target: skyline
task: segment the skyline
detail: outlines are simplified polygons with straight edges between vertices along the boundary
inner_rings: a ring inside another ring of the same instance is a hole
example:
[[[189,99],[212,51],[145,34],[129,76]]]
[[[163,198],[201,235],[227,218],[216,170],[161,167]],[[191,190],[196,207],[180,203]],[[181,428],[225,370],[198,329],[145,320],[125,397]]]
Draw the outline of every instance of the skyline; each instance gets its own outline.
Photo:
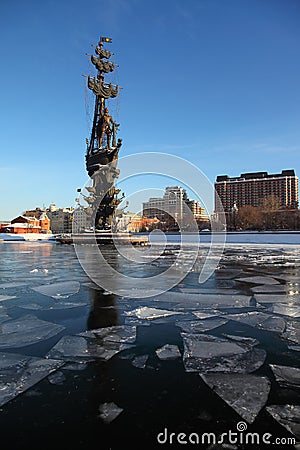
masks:
[[[86,53],[92,53],[101,35],[112,37],[112,44],[106,45],[114,54],[112,59],[119,65],[118,73],[108,78],[122,86],[120,98],[111,108],[115,118],[121,124],[119,134],[123,141],[120,157],[142,152],[163,152],[184,158],[199,167],[213,184],[217,175],[237,176],[241,173],[263,171],[275,173],[285,169],[295,169],[296,175],[300,174],[299,159],[296,155],[299,148],[299,117],[300,93],[298,87],[300,32],[298,25],[300,6],[296,1],[243,1],[233,0],[189,1],[184,4],[176,0],[154,1],[150,5],[133,0],[101,1],[87,7],[82,1],[42,2],[32,0],[25,3],[18,1],[1,4],[1,50],[3,69],[0,74],[2,132],[0,136],[1,154],[0,180],[1,194],[0,220],[8,220],[20,214],[25,209],[55,203],[59,206],[75,206],[76,189],[82,187],[88,179],[84,166],[85,138],[89,136],[91,123],[86,116],[86,96],[89,101],[89,113],[93,111],[92,99],[85,86],[84,74],[94,74]],[[143,188],[163,188],[165,181],[157,185],[157,177],[143,177]],[[140,180],[130,182],[126,196],[140,188]]]

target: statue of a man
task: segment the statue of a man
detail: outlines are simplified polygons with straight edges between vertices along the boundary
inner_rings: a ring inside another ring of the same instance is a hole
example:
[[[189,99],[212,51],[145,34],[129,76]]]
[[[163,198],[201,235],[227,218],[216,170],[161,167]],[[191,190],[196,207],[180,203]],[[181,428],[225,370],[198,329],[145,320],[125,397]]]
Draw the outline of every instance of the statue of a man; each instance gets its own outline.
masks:
[[[106,134],[107,137],[107,148],[110,149],[110,143],[112,131],[113,122],[112,118],[109,114],[108,108],[106,108],[105,107],[103,116],[101,117],[100,130],[99,143],[99,147],[102,148],[103,144],[103,139]]]

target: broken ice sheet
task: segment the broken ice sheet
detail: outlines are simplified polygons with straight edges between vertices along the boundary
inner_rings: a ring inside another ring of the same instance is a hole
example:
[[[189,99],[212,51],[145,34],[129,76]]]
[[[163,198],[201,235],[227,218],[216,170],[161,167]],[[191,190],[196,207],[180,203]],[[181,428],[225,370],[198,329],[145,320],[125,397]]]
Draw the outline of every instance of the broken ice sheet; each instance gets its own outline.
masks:
[[[61,300],[63,301],[58,302],[49,298],[44,301],[45,302],[40,301],[35,303],[23,303],[18,304],[18,307],[29,310],[44,310],[42,311],[51,310],[57,310],[70,309],[85,306],[87,305],[87,302],[72,302]]]
[[[15,298],[16,298],[16,296],[0,295],[0,302],[8,300]]]
[[[119,407],[119,406],[112,402],[106,402],[108,403],[104,403],[99,406],[99,412],[100,412],[99,416],[105,423],[109,423],[116,419],[121,413],[123,409]]]
[[[164,360],[171,360],[176,359],[181,357],[181,354],[177,345],[167,344],[164,345],[164,346],[156,350],[156,353],[159,359]]]
[[[285,331],[281,335],[282,338],[287,340],[293,343],[300,344],[300,322],[294,321],[289,321],[287,323]]]
[[[277,294],[281,293],[285,294],[288,290],[286,285],[280,285],[282,284],[274,285],[270,285],[264,285],[252,287],[250,288],[252,292],[257,293],[268,293],[270,294],[279,293]]]
[[[180,288],[180,292],[187,294],[212,294],[231,295],[237,294],[240,292],[235,290],[226,288],[210,288],[206,287],[208,288]]]
[[[273,294],[272,294],[255,294],[255,298],[258,303],[262,304],[266,304],[273,303],[271,304],[278,303],[289,303],[291,302],[296,303],[300,303],[300,296],[296,295]]]
[[[24,282],[5,282],[0,284],[0,289],[8,289],[18,287],[26,286],[28,284]]]
[[[153,299],[155,301],[164,301],[168,302],[177,303],[177,307],[198,309],[202,308],[206,309],[223,308],[240,308],[252,306],[251,296],[234,294],[202,294],[188,294],[180,292],[167,292]]]
[[[66,378],[63,372],[59,371],[55,371],[57,372],[50,374],[47,378],[50,383],[56,385],[61,385],[65,382]]]
[[[233,314],[229,314],[225,316],[225,317],[234,321],[240,322],[245,324],[251,326],[263,329],[267,331],[272,331],[281,333],[284,331],[286,324],[284,319],[277,317],[271,316],[262,312],[252,311],[247,313]]]
[[[43,285],[36,287],[32,287],[33,290],[41,294],[57,299],[63,298],[67,298],[75,294],[79,291],[80,287],[80,283],[77,281],[64,281],[66,282],[62,282],[56,283]]]
[[[300,439],[300,405],[293,405],[287,404],[285,405],[275,405],[267,406],[266,409],[271,416],[281,425],[284,427],[294,435],[295,435],[297,439]]]
[[[204,312],[202,311],[193,311],[192,314],[194,314],[197,318],[202,319],[210,318],[218,316],[222,314],[220,311],[216,310],[205,310]]]
[[[168,310],[159,309],[150,307],[143,306],[145,307],[140,307],[128,312],[124,311],[127,316],[135,316],[140,319],[146,319],[150,320],[161,317],[165,317],[182,313]]]
[[[253,277],[248,277],[236,278],[236,282],[237,281],[245,283],[259,284],[264,285],[270,285],[281,284],[277,280],[271,277],[265,276],[251,276]]]
[[[297,318],[299,318],[300,316],[300,307],[299,305],[289,304],[291,305],[281,304],[278,303],[278,304],[271,306],[268,310],[273,312],[274,313],[292,317]]]
[[[135,317],[130,317],[132,316],[125,318],[125,325],[132,325],[136,326],[140,325],[145,326],[150,326],[150,321],[149,321],[146,319],[139,319]]]
[[[271,368],[274,374],[276,380],[280,385],[285,386],[300,386],[300,369],[298,368],[291,367],[287,366],[275,365],[270,364],[270,368]]]
[[[31,315],[27,315],[19,318],[6,321],[0,324],[0,348],[15,348],[22,347],[36,343],[54,336],[66,328],[60,325],[39,319],[35,316]]]
[[[244,419],[249,423],[253,423],[258,414],[267,402],[271,384],[267,378],[249,374],[199,374],[205,383]]]
[[[239,336],[235,335],[223,334],[223,336],[231,340],[237,341],[248,344],[248,345],[255,346],[259,344],[259,341],[256,339],[251,337]]]
[[[191,333],[199,333],[211,330],[219,327],[227,323],[229,321],[225,318],[209,318],[204,320],[186,321],[176,321],[176,325],[180,327],[184,332]]]
[[[132,361],[132,365],[137,368],[144,369],[146,366],[147,361],[149,356],[147,355],[138,355],[140,356],[136,356]]]
[[[63,365],[62,361],[34,357],[11,353],[0,352],[0,407],[31,387]]]
[[[89,337],[95,337],[101,339],[105,342],[107,341],[116,342],[131,343],[135,342],[136,338],[136,326],[120,325],[118,326],[114,326],[102,328],[95,329],[86,331],[79,334],[80,336]]]
[[[252,344],[243,343],[204,334],[193,334],[181,333],[184,345],[184,350],[183,361],[186,372],[200,372],[204,373],[213,372],[219,372],[248,373],[256,370],[263,365],[266,357],[266,352],[262,349],[253,348]]]
[[[86,336],[78,335],[63,336],[57,344],[50,350],[46,356],[47,358],[62,359],[66,361],[77,362],[82,363],[92,361],[95,359],[108,360],[124,349],[124,344],[121,342],[106,341],[100,340],[91,334]]]

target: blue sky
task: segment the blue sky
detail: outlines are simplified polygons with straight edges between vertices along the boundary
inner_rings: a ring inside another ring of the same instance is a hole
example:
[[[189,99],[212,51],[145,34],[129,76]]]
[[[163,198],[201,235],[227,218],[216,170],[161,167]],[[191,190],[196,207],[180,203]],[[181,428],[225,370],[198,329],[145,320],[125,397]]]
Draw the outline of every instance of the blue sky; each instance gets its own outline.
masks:
[[[0,220],[11,219],[26,209],[55,203],[59,206],[73,206],[77,188],[87,181],[84,162],[85,138],[89,136],[90,124],[86,110],[92,111],[92,97],[87,91],[83,74],[93,74],[93,68],[86,53],[93,53],[92,44],[97,44],[100,35],[113,37],[109,48],[114,54],[113,59],[120,66],[110,81],[119,83],[123,88],[119,99],[111,103],[111,111],[121,124],[119,135],[124,140],[120,156],[143,152],[163,152],[182,157],[198,166],[213,183],[218,174],[238,175],[242,172],[264,170],[272,173],[293,167],[299,176],[300,125],[300,91],[299,87],[300,65],[300,2],[296,0],[156,0],[149,1],[131,0],[61,1],[49,0],[2,0],[0,6],[0,41],[1,51],[0,96],[1,101]],[[158,187],[153,179],[144,183]],[[142,181],[138,178],[136,186],[140,189]]]

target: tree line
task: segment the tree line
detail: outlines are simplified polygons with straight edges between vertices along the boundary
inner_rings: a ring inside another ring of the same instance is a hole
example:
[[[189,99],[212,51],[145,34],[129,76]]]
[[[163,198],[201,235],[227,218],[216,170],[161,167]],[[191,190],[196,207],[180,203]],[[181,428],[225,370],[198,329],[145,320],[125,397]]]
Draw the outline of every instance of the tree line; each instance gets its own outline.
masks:
[[[237,210],[227,214],[227,229],[230,230],[300,230],[300,209],[281,208],[280,203],[280,199],[274,195],[270,195],[262,200],[259,206],[246,205],[238,208]]]

